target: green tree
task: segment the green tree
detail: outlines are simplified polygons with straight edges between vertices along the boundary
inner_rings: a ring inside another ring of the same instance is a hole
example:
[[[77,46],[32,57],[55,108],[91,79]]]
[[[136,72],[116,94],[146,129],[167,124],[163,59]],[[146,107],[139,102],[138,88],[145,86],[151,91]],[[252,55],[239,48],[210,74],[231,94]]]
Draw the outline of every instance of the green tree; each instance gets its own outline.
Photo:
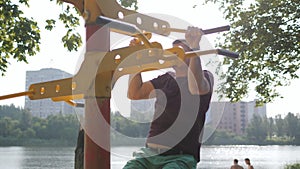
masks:
[[[20,115],[23,111],[24,110],[18,107],[14,107],[16,106],[13,104],[9,105],[0,105],[0,118],[3,117],[9,117],[13,119],[19,120],[20,119]]]
[[[71,139],[75,140],[79,127],[79,123],[75,115],[50,115],[52,116],[48,116],[47,119],[48,122],[46,127],[46,131],[47,135],[45,135],[47,139],[59,139],[66,140]]]
[[[286,128],[285,126],[287,136],[291,137],[293,139],[295,138],[299,129],[298,127],[298,123],[299,119],[293,114],[289,112],[284,119],[285,123]]]
[[[145,137],[147,136],[150,124],[151,123],[142,123],[130,120],[122,116],[119,112],[114,112],[116,113],[111,113],[111,124],[112,128],[118,132],[124,135],[131,137]]]
[[[254,115],[250,123],[246,129],[247,135],[247,136],[249,140],[259,144],[266,140],[267,136],[267,130],[265,125],[263,119],[259,116]]]
[[[20,9],[19,4],[22,4],[28,6],[28,0],[19,0],[18,4],[14,3],[10,0],[0,0],[0,70],[3,74],[6,70],[8,62],[8,58],[12,57],[17,60],[27,62],[26,56],[28,55],[31,56],[36,54],[39,50],[40,36],[40,32],[36,22],[31,19],[22,16],[23,12]]]
[[[30,112],[23,110],[21,114],[20,124],[19,125],[21,130],[26,130],[32,127],[31,124],[32,120],[32,116],[31,116]]]
[[[298,120],[297,131],[296,132],[295,139],[295,143],[299,145],[300,145],[300,120]]]
[[[221,77],[225,79],[223,84],[221,84],[219,90],[223,91],[224,95],[234,101],[238,101],[244,97],[251,90],[250,85],[254,84],[257,97],[259,103],[264,103],[272,101],[276,97],[280,96],[276,89],[280,86],[288,85],[291,80],[299,77],[298,71],[300,66],[300,45],[299,41],[300,33],[300,0],[256,0],[252,1],[230,0],[206,0],[206,2],[212,2],[220,5],[220,9],[223,10],[225,18],[230,22],[231,31],[224,34],[225,38],[225,42],[221,46],[232,51],[236,51],[240,53],[240,58],[235,60],[225,58],[224,63],[229,67],[226,73]]]
[[[11,136],[13,132],[17,127],[19,123],[18,122],[17,120],[13,120],[12,118],[8,117],[2,117],[4,118],[0,118],[0,136],[7,137]]]
[[[31,128],[27,128],[27,129],[23,131],[23,138],[34,138],[36,134],[35,131]]]
[[[36,137],[42,139],[46,139],[47,137],[47,125],[48,121],[45,119],[34,117],[32,119],[32,128],[35,132],[36,133]]]
[[[39,25],[33,18],[23,17],[24,13],[22,10],[23,6],[30,8],[29,4],[30,0],[18,0],[14,1],[8,0],[0,0],[0,71],[3,76],[6,71],[7,67],[9,64],[9,57],[19,61],[27,63],[27,56],[32,56],[39,52],[40,48],[40,38],[41,40],[40,32],[41,28],[37,25]],[[69,51],[77,51],[82,44],[82,40],[80,34],[76,30],[77,26],[81,26],[79,20],[79,13],[72,5],[64,3],[64,10],[59,14],[51,14],[45,22],[46,24],[45,29],[52,31],[56,27],[56,23],[55,16],[58,15],[59,20],[64,26],[66,30],[65,34],[61,39],[63,43],[65,48]],[[137,10],[137,0],[119,0],[120,4],[126,7],[132,7]],[[62,1],[58,0],[49,0],[58,5],[63,5]]]
[[[285,130],[284,121],[281,116],[282,115],[279,115],[275,116],[275,123],[276,129],[276,133],[278,137],[283,137],[285,134]]]
[[[264,119],[267,121],[265,121],[267,128],[268,137],[270,138],[274,135],[275,131],[275,127],[274,120],[272,117]]]

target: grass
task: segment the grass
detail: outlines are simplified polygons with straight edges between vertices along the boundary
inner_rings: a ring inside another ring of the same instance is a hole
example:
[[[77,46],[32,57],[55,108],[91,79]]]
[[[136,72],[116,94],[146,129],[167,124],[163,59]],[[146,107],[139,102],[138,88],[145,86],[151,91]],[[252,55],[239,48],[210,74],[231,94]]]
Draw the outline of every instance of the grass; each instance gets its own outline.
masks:
[[[298,164],[294,164],[286,165],[284,169],[300,169],[300,163],[296,163]]]

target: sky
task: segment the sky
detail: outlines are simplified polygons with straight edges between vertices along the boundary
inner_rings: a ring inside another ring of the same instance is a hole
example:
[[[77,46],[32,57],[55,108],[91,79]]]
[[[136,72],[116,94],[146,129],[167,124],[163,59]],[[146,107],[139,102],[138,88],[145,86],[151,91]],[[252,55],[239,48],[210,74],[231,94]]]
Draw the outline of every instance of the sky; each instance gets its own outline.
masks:
[[[78,61],[82,55],[83,46],[76,52],[69,52],[64,48],[60,38],[64,35],[65,31],[60,24],[52,32],[42,29],[41,34],[41,50],[36,56],[28,57],[28,64],[24,63],[20,63],[10,59],[10,64],[4,77],[0,77],[0,95],[4,95],[13,93],[26,91],[25,86],[25,72],[31,70],[38,70],[42,68],[57,68],[73,74],[75,72]],[[139,0],[138,3],[140,13],[149,14],[164,14],[176,17],[193,25],[204,29],[227,25],[229,23],[223,18],[223,14],[218,10],[218,6],[212,4],[206,5],[202,5],[202,1],[196,0],[186,0],[182,3],[184,1],[164,0]],[[267,104],[267,114],[269,117],[277,114],[281,114],[285,115],[289,112],[296,113],[300,113],[296,96],[300,94],[299,89],[296,88],[300,85],[300,79],[292,81],[291,86],[279,88],[279,91],[284,98],[282,99],[278,98],[272,103]],[[43,28],[45,25],[43,21],[50,18],[57,19],[58,15],[66,6],[61,7],[56,5],[48,0],[30,0],[30,8],[23,10],[27,17],[32,17],[39,23],[39,27]],[[23,97],[4,100],[0,100],[0,105],[12,104],[23,107],[25,98]],[[82,21],[82,26],[77,30],[84,36],[85,32],[83,19]],[[216,36],[213,35],[208,37],[212,44]],[[253,100],[251,97],[246,99]]]

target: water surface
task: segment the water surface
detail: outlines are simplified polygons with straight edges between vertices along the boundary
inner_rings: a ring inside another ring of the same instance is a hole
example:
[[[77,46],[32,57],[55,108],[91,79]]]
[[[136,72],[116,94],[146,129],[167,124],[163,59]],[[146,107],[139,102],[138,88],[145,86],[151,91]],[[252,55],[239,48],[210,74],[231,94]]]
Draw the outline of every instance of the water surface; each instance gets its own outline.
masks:
[[[201,153],[201,161],[198,165],[198,169],[228,169],[232,164],[233,159],[237,158],[242,166],[246,167],[243,160],[245,158],[250,158],[255,169],[283,169],[286,164],[300,163],[300,146],[251,146],[231,145],[229,146],[203,146]],[[0,169],[74,169],[74,147],[0,147]],[[131,157],[132,152],[138,149],[140,147],[113,147],[111,155],[111,169],[121,169],[124,165]]]

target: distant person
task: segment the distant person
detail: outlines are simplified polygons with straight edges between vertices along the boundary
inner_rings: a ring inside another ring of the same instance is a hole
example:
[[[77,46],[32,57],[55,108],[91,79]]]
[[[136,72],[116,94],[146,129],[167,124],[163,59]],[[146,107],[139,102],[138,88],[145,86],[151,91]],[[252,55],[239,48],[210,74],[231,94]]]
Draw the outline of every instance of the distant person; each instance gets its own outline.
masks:
[[[253,169],[255,168],[251,165],[250,160],[249,158],[245,158],[245,163],[247,164],[248,168],[246,169]]]
[[[236,159],[234,159],[234,163],[231,167],[230,169],[244,169],[242,166],[238,165],[238,160]]]

